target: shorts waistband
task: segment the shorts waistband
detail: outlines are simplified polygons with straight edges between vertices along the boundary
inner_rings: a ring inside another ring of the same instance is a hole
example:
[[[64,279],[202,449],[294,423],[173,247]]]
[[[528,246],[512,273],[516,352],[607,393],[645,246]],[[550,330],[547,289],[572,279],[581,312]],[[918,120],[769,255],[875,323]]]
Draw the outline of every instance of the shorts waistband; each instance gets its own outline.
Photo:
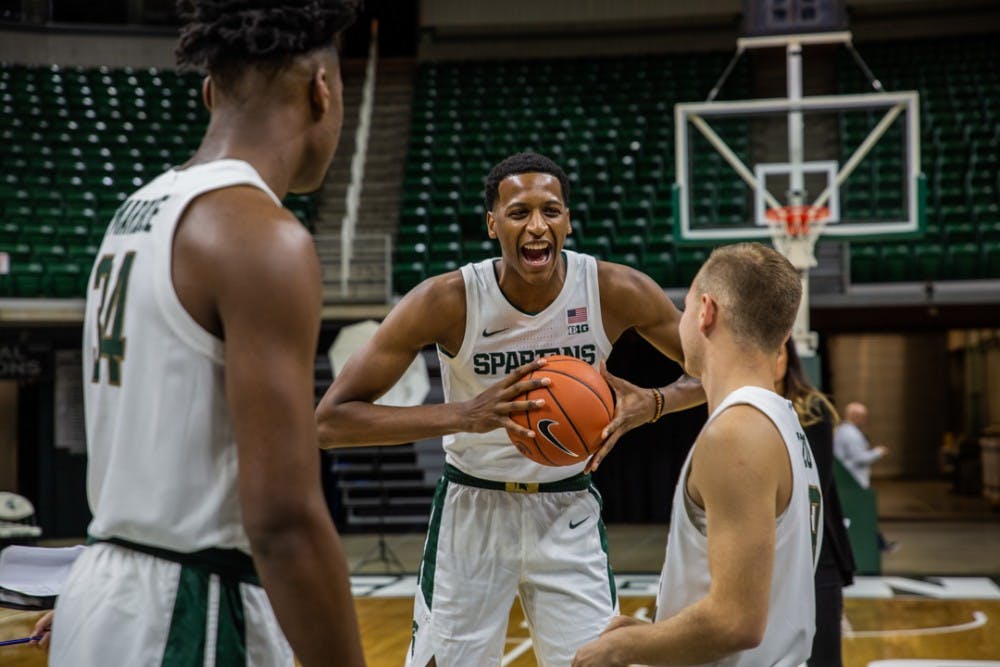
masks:
[[[576,491],[587,490],[591,484],[591,475],[581,473],[565,479],[552,482],[508,482],[482,479],[467,474],[450,464],[445,463],[443,477],[450,482],[473,487],[517,493],[542,493]]]
[[[231,549],[212,548],[194,552],[179,552],[134,542],[116,537],[102,538],[88,537],[88,544],[107,543],[187,566],[206,570],[225,579],[234,579],[256,586],[262,586],[251,557],[242,551]]]

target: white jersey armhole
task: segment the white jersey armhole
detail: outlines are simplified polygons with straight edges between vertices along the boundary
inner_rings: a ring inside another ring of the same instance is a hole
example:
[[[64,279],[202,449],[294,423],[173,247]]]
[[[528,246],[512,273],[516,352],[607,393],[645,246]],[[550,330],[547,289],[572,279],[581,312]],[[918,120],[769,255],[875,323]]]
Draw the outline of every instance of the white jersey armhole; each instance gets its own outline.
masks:
[[[598,260],[592,256],[578,255],[580,261],[583,265],[587,275],[587,279],[595,288],[589,292],[590,306],[592,313],[592,319],[594,327],[594,334],[598,344],[601,349],[603,358],[607,358],[610,354],[613,344],[607,336],[603,322],[602,298],[600,291]]]
[[[753,408],[767,419],[776,430],[783,446],[783,450],[788,464],[788,470],[791,477],[792,486],[789,491],[789,496],[786,505],[782,510],[775,518],[776,525],[780,524],[782,520],[787,514],[794,498],[797,487],[796,482],[795,466],[792,454],[786,441],[781,427],[771,414],[749,400],[739,397],[734,400],[716,413],[713,418],[718,416],[730,408],[739,405],[746,405]]]
[[[245,162],[237,160],[224,160],[213,163],[239,172],[239,177],[234,180],[201,190],[194,190],[188,197],[177,214],[176,223],[169,228],[170,236],[157,243],[154,252],[157,266],[153,273],[154,291],[159,309],[177,336],[193,349],[220,365],[224,363],[225,353],[224,341],[207,330],[196,321],[181,302],[173,281],[172,268],[173,248],[177,231],[192,202],[204,194],[220,189],[239,186],[250,186],[262,190],[281,208],[282,202],[267,185],[252,166]]]
[[[477,269],[477,264],[466,264],[461,267],[460,271],[463,278],[464,292],[464,297],[466,308],[463,339],[459,349],[453,357],[439,347],[442,353],[456,363],[466,363],[471,357],[476,341],[479,321],[479,303],[478,299],[479,291],[474,286],[474,282],[480,279]]]

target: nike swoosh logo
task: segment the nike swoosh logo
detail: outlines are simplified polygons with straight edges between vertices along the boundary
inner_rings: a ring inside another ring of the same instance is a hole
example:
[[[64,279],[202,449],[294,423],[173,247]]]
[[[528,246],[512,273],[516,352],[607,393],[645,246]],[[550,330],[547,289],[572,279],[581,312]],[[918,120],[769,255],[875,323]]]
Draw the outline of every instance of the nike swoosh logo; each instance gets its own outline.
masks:
[[[570,530],[577,528],[589,519],[589,515],[576,522],[570,521],[569,526]]]
[[[546,439],[556,447],[567,454],[577,458],[579,457],[579,455],[566,447],[561,443],[551,431],[551,427],[558,424],[557,421],[550,419],[541,419],[538,423],[538,429]]]
[[[510,327],[506,327],[504,328],[492,331],[488,331],[485,327],[482,333],[482,337],[489,337],[500,333],[506,331],[510,329]]]

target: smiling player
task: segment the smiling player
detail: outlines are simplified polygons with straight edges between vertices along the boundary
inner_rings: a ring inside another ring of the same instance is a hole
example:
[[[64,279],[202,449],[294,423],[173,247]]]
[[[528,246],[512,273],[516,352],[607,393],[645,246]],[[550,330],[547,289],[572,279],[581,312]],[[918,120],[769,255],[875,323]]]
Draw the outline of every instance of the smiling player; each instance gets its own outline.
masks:
[[[350,359],[316,410],[322,447],[395,444],[443,435],[447,466],[435,494],[415,605],[413,636],[406,664],[452,666],[499,664],[503,652],[506,623],[515,594],[519,595],[531,629],[540,665],[569,666],[576,649],[599,634],[617,609],[598,494],[585,471],[586,461],[567,467],[545,467],[522,456],[506,436],[505,427],[533,436],[510,419],[509,413],[533,407],[514,398],[542,381],[521,379],[552,354],[568,354],[596,366],[610,354],[612,343],[631,326],[666,355],[680,361],[679,312],[653,280],[634,269],[562,249],[571,228],[567,175],[545,156],[527,152],[507,158],[492,169],[484,187],[488,236],[498,240],[502,255],[426,280],[402,298],[369,342]],[[662,390],[641,389],[610,377],[618,399],[616,416],[608,428],[604,453],[627,430],[662,414],[704,401],[699,385],[686,379]],[[439,352],[446,403],[400,408],[373,404],[393,386],[423,347],[434,344]]]

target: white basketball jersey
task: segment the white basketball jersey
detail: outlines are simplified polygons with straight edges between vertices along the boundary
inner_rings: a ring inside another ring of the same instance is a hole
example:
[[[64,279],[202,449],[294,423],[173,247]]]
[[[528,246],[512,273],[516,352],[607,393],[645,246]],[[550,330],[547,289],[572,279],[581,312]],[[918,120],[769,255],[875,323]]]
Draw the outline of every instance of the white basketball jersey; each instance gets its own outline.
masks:
[[[182,306],[174,289],[171,274],[172,243],[178,221],[193,198],[216,189],[238,185],[256,186],[282,205],[251,166],[239,160],[223,160],[164,173],[129,197],[115,214],[106,231],[88,284],[83,341],[84,394],[88,453],[87,492],[93,516],[88,533],[97,538],[114,537],[181,552],[212,548],[238,548],[250,553],[237,498],[237,450],[225,394],[223,342],[199,326]]]
[[[786,446],[793,474],[792,492],[788,507],[776,520],[776,541],[766,628],[763,640],[755,649],[744,651],[712,664],[718,667],[798,667],[810,656],[815,625],[814,573],[821,545],[822,501],[818,474],[808,442],[791,403],[782,397],[763,388],[746,386],[729,394],[708,419],[705,426],[732,405],[749,404],[767,416],[779,430]],[[707,554],[706,515],[688,496],[685,487],[697,441],[684,463],[674,496],[669,534],[657,603],[656,621],[671,617],[708,594],[710,582]]]
[[[540,313],[529,314],[519,310],[506,299],[498,284],[493,259],[462,266],[466,295],[466,325],[462,345],[454,358],[438,349],[445,399],[449,403],[469,400],[519,367],[539,357],[560,354],[576,357],[596,367],[610,354],[611,346],[603,328],[596,259],[567,250],[562,252],[566,263],[565,283],[556,299]],[[555,467],[541,465],[523,456],[510,441],[504,428],[481,434],[459,433],[443,437],[446,461],[468,474],[490,480],[525,482],[548,482],[567,478],[582,471],[585,461],[573,466]]]

